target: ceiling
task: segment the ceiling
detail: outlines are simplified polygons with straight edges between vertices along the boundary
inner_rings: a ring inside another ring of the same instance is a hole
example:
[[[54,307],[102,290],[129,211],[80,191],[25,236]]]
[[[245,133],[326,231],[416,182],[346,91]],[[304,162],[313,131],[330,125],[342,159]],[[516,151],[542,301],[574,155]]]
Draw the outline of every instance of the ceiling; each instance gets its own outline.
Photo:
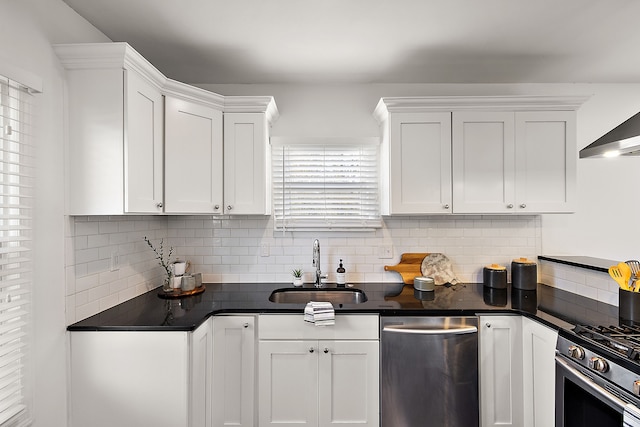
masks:
[[[191,84],[265,83],[640,83],[640,27],[637,23],[640,12],[640,1],[632,0],[214,0],[63,0],[113,41],[126,41],[169,77]]]

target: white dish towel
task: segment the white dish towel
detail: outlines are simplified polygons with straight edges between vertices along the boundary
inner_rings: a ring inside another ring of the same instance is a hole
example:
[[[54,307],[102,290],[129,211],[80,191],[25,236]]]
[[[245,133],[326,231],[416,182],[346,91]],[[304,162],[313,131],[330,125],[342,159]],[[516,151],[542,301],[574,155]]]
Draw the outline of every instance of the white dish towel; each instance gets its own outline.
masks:
[[[306,304],[304,315],[304,321],[313,323],[317,326],[335,325],[335,312],[331,302],[316,302],[312,301]]]

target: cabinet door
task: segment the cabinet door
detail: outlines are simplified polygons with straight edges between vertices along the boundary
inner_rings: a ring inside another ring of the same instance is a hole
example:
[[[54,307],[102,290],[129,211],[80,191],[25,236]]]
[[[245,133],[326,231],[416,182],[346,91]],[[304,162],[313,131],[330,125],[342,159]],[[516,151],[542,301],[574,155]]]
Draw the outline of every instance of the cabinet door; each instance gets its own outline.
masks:
[[[251,316],[215,316],[213,320],[214,341],[213,360],[212,411],[213,427],[231,426],[246,427],[254,426],[255,388],[255,318]]]
[[[70,388],[69,417],[71,426],[114,427],[138,427],[143,426],[166,427],[187,427],[189,418],[189,356],[187,332],[148,332],[90,331],[70,333]]]
[[[259,426],[290,427],[306,426],[311,427],[318,426],[318,341],[299,340],[301,341],[259,341],[259,370]]]
[[[319,341],[319,412],[319,427],[325,427],[339,425],[353,425],[375,427],[379,425],[379,341]]]
[[[522,329],[520,316],[484,316],[480,318],[479,359],[481,423],[483,427],[498,426],[521,426],[523,422],[522,353]]]
[[[167,96],[165,102],[165,213],[222,213],[223,191],[222,112],[210,107]]]
[[[125,70],[125,84],[126,90],[124,110],[125,121],[124,125],[125,203],[125,212],[136,213],[156,213],[162,211],[163,191],[163,98],[159,89],[149,83],[133,71]]]
[[[576,156],[575,111],[553,111],[549,112],[517,112],[515,116],[516,150],[516,193],[515,208],[522,213],[539,213],[572,212],[576,182]]]
[[[514,112],[479,112],[453,112],[453,209],[455,213],[509,213],[514,211],[515,178],[514,173],[515,162],[514,145]]]
[[[270,214],[270,202],[267,190],[270,186],[270,178],[268,174],[266,151],[268,147],[266,116],[261,113],[224,113],[224,214]]]
[[[190,405],[190,427],[209,427],[211,416],[210,408],[211,394],[211,380],[212,360],[211,353],[212,335],[210,331],[211,320],[209,318],[205,323],[198,327],[190,336],[191,342],[190,346],[191,352],[190,379],[191,388],[189,401]]]
[[[390,214],[441,213],[451,212],[451,113],[447,112],[429,113],[393,113],[390,120],[389,158],[390,168],[389,174],[390,186]]]
[[[522,383],[524,387],[524,427],[544,427],[554,425],[555,389],[555,351],[557,336],[557,332],[531,319],[523,318],[523,379]]]

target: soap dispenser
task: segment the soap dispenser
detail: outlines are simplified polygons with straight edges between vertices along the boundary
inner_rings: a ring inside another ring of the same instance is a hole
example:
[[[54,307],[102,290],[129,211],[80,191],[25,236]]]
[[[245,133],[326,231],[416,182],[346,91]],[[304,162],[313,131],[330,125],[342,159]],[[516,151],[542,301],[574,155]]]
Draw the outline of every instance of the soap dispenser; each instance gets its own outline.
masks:
[[[344,286],[346,282],[346,272],[344,267],[343,266],[342,259],[340,259],[339,266],[337,269],[336,276],[336,282],[338,286]]]

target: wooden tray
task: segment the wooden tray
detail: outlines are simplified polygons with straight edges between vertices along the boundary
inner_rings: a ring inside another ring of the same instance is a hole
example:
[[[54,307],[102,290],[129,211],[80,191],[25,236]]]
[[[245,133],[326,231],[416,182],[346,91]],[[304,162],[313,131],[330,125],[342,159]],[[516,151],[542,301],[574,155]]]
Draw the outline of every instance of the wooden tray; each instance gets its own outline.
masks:
[[[401,276],[404,284],[409,284],[413,285],[414,281],[414,278],[422,275],[421,270],[422,263],[424,259],[430,253],[405,253],[401,255],[400,262],[394,266],[384,266],[385,271],[397,271]]]
[[[183,291],[180,289],[175,289],[169,292],[162,291],[162,288],[159,290],[158,295],[160,298],[169,299],[181,298],[196,295],[205,292],[205,287],[204,285],[189,291]]]

